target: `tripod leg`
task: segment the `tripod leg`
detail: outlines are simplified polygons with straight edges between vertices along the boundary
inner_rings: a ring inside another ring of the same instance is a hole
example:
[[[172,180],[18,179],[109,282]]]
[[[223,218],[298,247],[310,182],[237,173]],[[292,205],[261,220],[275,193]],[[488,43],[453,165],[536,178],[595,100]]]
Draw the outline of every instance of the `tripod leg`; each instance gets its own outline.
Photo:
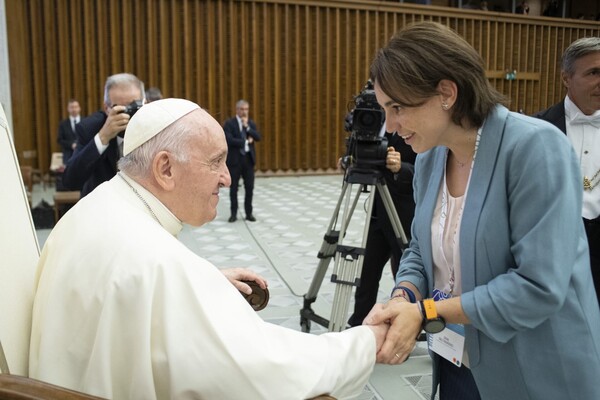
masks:
[[[341,244],[346,236],[346,232],[359,199],[362,191],[362,186],[359,186],[358,188],[351,206],[350,205],[350,197],[346,197],[346,204],[344,208],[344,212],[342,215],[341,227],[339,233],[339,243]],[[334,265],[333,276],[338,275],[338,270],[339,264],[337,261]],[[353,186],[350,184],[350,188]]]
[[[340,242],[336,255],[336,261],[332,277],[332,281],[337,283],[332,308],[332,313],[329,326],[329,331],[336,332],[342,331],[347,325],[347,317],[350,301],[354,286],[360,285],[360,278],[362,270],[366,245],[371,217],[374,201],[374,196],[375,192],[373,191],[370,196],[368,202],[366,219],[364,225],[362,240],[360,248],[345,246],[341,244],[344,236],[340,235]],[[336,271],[339,271],[340,275],[336,277]],[[359,191],[356,198],[360,195]]]
[[[340,232],[334,230],[338,217],[342,202],[347,195],[350,188],[352,187],[346,182],[344,182],[340,196],[326,232],[324,236],[324,240],[319,251],[318,256],[320,260],[316,273],[310,286],[305,298],[316,298],[331,259],[335,255],[335,251],[339,240]]]
[[[335,230],[342,202],[348,196],[351,185],[344,181],[341,192],[327,230],[324,236],[324,240],[318,254],[319,262],[314,276],[308,291],[304,296],[304,302],[303,307],[300,312],[300,324],[303,332],[310,332],[310,321],[313,320],[323,326],[328,326],[329,321],[315,314],[311,307],[312,303],[316,301],[317,295],[331,260],[335,254],[339,238],[339,231]]]
[[[378,182],[376,185],[376,190],[379,190],[386,211],[390,221],[396,237],[396,239],[400,245],[400,248],[404,249],[408,243],[406,235],[400,220],[397,213],[387,185]]]

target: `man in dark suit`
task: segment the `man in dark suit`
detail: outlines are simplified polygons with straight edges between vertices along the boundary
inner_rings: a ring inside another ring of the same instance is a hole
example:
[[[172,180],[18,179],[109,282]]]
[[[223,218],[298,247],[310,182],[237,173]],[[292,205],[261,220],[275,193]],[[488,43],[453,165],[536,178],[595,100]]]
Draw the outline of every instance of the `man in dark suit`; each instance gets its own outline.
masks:
[[[59,124],[57,140],[61,147],[63,156],[63,164],[66,164],[72,155],[76,147],[77,141],[75,129],[75,125],[80,121],[80,105],[78,101],[74,99],[70,99],[67,105],[67,109],[69,116],[67,119],[62,120]]]
[[[583,194],[583,202],[582,215],[589,245],[592,274],[597,295],[600,296],[600,37],[589,37],[576,40],[565,51],[562,57],[561,76],[564,84],[567,89],[567,95],[561,102],[543,111],[536,113],[534,116],[550,122],[564,132],[570,140],[580,161],[583,178],[582,186]]]
[[[132,102],[138,101],[141,105],[144,101],[144,85],[136,76],[126,73],[121,73],[108,77],[105,84],[104,97],[104,109],[96,112],[83,119],[76,125],[77,143],[76,150],[66,166],[63,177],[63,185],[70,190],[81,190],[81,197],[86,195],[99,185],[115,176],[117,172],[117,162],[122,154],[122,135],[131,117],[125,111]]]
[[[254,142],[260,141],[261,136],[254,121],[249,118],[249,103],[245,100],[239,100],[236,104],[236,116],[225,121],[224,126],[224,130],[228,147],[227,164],[231,177],[230,197],[231,209],[231,215],[228,221],[233,222],[237,221],[238,201],[237,195],[240,177],[244,179],[244,183],[245,197],[244,204],[246,220],[251,221],[257,221],[253,215],[253,209],[252,202],[254,182],[254,167],[256,163],[256,156]]]
[[[376,303],[379,286],[384,266],[390,261],[392,271],[394,279],[398,269],[400,259],[402,255],[402,247],[398,242],[380,193],[376,192],[372,211],[359,286],[355,290],[355,298],[354,311],[348,322],[351,327],[361,325],[364,319]],[[386,168],[382,168],[384,182],[389,191],[397,213],[406,236],[410,239],[410,229],[414,215],[415,204],[413,197],[412,180],[414,173],[414,163],[417,155],[404,141],[399,135],[385,132],[385,136],[388,141],[388,151],[386,159]]]

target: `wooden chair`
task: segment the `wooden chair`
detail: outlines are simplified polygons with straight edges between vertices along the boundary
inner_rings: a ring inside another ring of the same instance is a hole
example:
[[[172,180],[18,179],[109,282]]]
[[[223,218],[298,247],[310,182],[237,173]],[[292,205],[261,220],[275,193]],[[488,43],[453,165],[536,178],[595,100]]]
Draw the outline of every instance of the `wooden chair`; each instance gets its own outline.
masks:
[[[75,391],[26,377],[8,374],[0,374],[0,399],[3,400],[102,400],[102,398]]]
[[[63,156],[62,153],[58,152],[54,152],[51,156],[51,161],[49,169],[51,173],[62,173],[64,170]]]
[[[28,193],[31,193],[33,189],[33,168],[30,166],[20,166],[21,175],[22,175],[23,182]]]
[[[7,374],[0,374],[0,400],[105,400],[102,398],[67,389],[47,383],[30,378]],[[335,400],[335,398],[327,395],[321,395],[309,400]]]
[[[55,223],[57,223],[60,218],[60,211],[62,206],[69,205],[73,205],[79,201],[80,197],[80,191],[56,191],[53,197],[54,201],[54,205]]]

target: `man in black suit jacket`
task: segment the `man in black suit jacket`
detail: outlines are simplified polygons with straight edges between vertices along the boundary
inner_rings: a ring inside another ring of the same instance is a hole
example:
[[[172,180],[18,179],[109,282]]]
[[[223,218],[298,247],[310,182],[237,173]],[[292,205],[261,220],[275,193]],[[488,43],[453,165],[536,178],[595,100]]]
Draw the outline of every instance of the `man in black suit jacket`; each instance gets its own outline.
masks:
[[[135,75],[125,73],[108,76],[105,84],[104,97],[104,111],[98,111],[83,119],[76,125],[77,141],[76,151],[66,165],[63,177],[63,185],[70,190],[81,190],[81,197],[85,196],[97,186],[115,176],[117,172],[117,162],[122,154],[122,135],[130,119],[130,115],[124,112],[127,106],[136,101],[144,102],[144,85]]]
[[[74,99],[70,99],[67,105],[67,109],[69,116],[67,119],[62,120],[59,124],[57,140],[61,147],[63,156],[63,164],[66,164],[72,155],[76,147],[77,142],[75,126],[80,120],[80,106],[78,101]]]
[[[256,163],[256,156],[254,143],[261,140],[261,136],[254,121],[249,118],[249,103],[245,100],[239,100],[236,104],[236,116],[225,121],[224,126],[224,130],[228,147],[227,164],[231,177],[230,197],[231,209],[231,215],[228,222],[233,222],[237,221],[238,201],[237,195],[240,177],[244,180],[245,199],[244,204],[246,220],[254,221],[252,201],[254,182],[254,167]]]
[[[571,141],[580,161],[583,178],[582,186],[583,196],[582,216],[589,244],[591,266],[595,289],[600,303],[600,37],[590,37],[576,40],[565,51],[562,58],[561,73],[563,83],[567,89],[567,95],[563,101],[543,111],[533,115],[552,123],[567,135]]]
[[[397,239],[382,199],[380,193],[376,192],[365,250],[365,255],[360,280],[360,285],[356,288],[355,297],[354,311],[348,322],[351,327],[361,325],[364,319],[375,304],[383,269],[389,260],[394,279],[398,269],[403,250]],[[417,155],[404,141],[399,135],[385,132],[385,136],[388,141],[388,151],[386,159],[386,168],[381,168],[385,184],[389,191],[397,213],[406,236],[410,239],[410,229],[414,215],[415,204],[413,197],[412,181],[414,173],[414,163]]]

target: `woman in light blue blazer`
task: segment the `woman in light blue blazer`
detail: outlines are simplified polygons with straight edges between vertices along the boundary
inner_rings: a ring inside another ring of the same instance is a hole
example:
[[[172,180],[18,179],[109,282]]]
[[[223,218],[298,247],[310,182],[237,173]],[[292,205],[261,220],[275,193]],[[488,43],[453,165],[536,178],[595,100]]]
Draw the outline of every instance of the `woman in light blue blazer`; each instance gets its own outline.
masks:
[[[434,396],[439,383],[440,399],[528,400],[598,398],[600,375],[600,313],[592,281],[586,237],[581,219],[582,195],[579,163],[565,135],[548,123],[508,111],[502,104],[504,98],[489,85],[480,55],[453,30],[434,22],[414,24],[395,35],[377,55],[370,68],[377,98],[386,113],[387,130],[401,135],[418,155],[415,166],[414,187],[416,206],[411,242],[400,263],[397,284],[389,302],[374,308],[364,323],[376,323],[387,320],[392,324],[377,361],[397,365],[408,357],[422,328],[428,332],[428,345],[434,360]]]

